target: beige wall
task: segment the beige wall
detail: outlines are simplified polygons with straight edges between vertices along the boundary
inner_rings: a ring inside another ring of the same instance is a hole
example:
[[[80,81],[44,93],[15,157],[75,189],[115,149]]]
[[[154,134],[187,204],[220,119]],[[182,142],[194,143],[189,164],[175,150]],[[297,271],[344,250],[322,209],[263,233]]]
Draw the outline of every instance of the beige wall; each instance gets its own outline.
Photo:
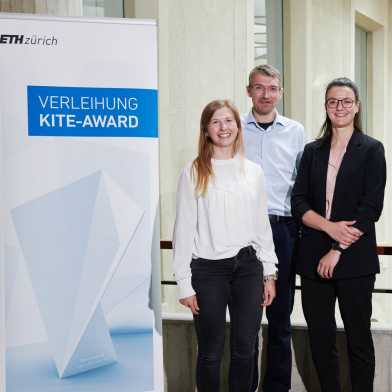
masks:
[[[388,161],[388,171],[389,179],[387,182],[387,197],[386,210],[385,229],[386,233],[383,239],[386,243],[391,244],[392,242],[392,175],[392,0],[389,0],[389,11],[388,48],[386,55],[388,59],[387,73],[389,74],[389,79],[386,84],[388,92],[388,105],[386,108],[386,112],[388,117],[384,132],[384,139],[386,146]]]

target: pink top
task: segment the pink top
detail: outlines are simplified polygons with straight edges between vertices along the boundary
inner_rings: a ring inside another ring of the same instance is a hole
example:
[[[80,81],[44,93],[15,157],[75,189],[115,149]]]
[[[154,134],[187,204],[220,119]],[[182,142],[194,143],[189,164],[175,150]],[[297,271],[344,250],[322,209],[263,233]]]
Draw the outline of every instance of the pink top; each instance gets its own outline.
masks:
[[[344,156],[346,152],[346,148],[335,151],[335,154],[333,154],[331,149],[329,159],[328,165],[326,187],[326,202],[325,217],[329,220],[330,218],[334,192],[336,182],[336,178]]]

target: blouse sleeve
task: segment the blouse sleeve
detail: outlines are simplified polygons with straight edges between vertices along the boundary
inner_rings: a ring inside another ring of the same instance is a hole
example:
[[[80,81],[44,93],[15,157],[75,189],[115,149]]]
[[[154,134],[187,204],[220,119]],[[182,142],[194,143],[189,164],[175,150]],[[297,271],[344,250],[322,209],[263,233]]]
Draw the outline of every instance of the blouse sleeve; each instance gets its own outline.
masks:
[[[179,298],[183,298],[191,296],[195,294],[191,284],[191,272],[190,263],[192,258],[192,254],[197,222],[197,202],[195,194],[195,190],[191,176],[191,167],[184,168],[180,176],[178,184],[176,200],[176,217],[174,226],[173,241],[173,263],[174,275],[178,285],[179,293]]]
[[[256,257],[262,262],[264,271],[264,276],[274,274],[277,270],[276,264],[278,264],[278,260],[275,251],[271,228],[268,216],[267,205],[267,197],[265,187],[264,173],[261,170],[257,186],[257,199],[255,215],[256,239]]]

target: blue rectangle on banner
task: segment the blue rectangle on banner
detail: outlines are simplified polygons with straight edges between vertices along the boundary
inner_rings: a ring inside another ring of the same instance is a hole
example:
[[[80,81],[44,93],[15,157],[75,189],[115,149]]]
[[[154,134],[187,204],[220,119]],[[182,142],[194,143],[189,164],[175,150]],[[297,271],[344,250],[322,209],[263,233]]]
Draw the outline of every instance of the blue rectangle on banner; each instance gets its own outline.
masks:
[[[28,136],[97,137],[143,137],[154,138],[158,137],[158,115],[157,90],[149,89],[114,88],[71,87],[39,86],[27,86],[28,110]]]

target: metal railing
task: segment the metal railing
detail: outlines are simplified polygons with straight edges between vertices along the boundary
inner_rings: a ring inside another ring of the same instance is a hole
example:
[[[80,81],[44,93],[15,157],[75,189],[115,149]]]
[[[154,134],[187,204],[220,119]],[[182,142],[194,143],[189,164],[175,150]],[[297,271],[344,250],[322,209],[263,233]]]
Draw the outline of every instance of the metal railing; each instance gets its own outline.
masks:
[[[392,246],[379,246],[378,245],[377,250],[378,255],[385,255],[392,256]],[[160,244],[160,249],[163,250],[171,250],[172,248],[172,242],[170,241],[161,241]],[[392,294],[392,289],[379,289],[375,288],[373,291],[374,293],[391,294]],[[162,280],[161,283],[163,285],[176,285],[177,283],[173,280]],[[301,285],[296,285],[296,290],[297,290],[301,289]]]

